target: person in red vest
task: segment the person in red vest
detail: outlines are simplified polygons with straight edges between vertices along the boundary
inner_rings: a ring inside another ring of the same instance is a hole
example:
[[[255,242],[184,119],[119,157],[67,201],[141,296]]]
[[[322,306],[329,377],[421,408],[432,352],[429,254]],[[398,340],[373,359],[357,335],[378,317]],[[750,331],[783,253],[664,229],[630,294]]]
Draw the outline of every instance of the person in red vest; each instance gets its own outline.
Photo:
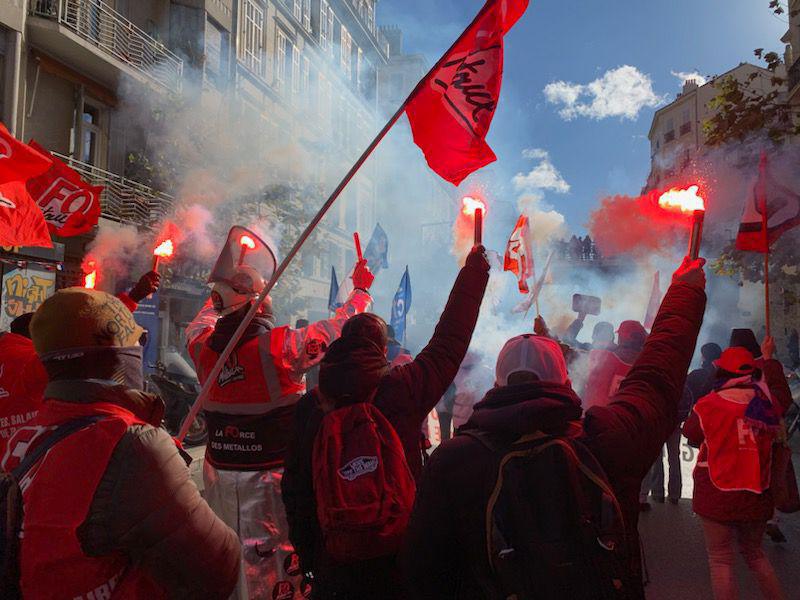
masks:
[[[764,597],[771,599],[784,598],[777,577],[763,550],[762,543],[767,523],[775,508],[770,486],[772,447],[780,425],[780,411],[773,399],[751,352],[743,347],[730,347],[714,362],[717,372],[714,390],[699,400],[684,425],[683,431],[690,444],[700,449],[694,473],[693,510],[702,519],[714,596],[718,600],[738,597],[735,567],[735,548],[737,544],[748,567],[755,576]]]
[[[9,472],[40,448],[50,448],[19,481],[23,500],[23,518],[20,539],[20,580],[22,597],[42,599],[71,598],[225,598],[233,590],[239,571],[239,545],[235,533],[216,517],[191,480],[187,458],[161,425],[165,406],[157,396],[143,392],[141,329],[121,300],[102,291],[68,287],[58,291],[41,305],[30,322],[31,338],[49,380],[39,414],[12,436],[1,468]],[[52,436],[67,426],[77,426],[75,431],[51,445]]]
[[[368,292],[374,277],[363,259],[357,265],[352,275],[354,290],[334,318],[317,322],[300,329],[274,325],[271,298],[266,300],[217,378],[204,407],[209,434],[204,467],[205,497],[216,513],[238,532],[242,546],[243,561],[236,596],[243,600],[255,597],[290,599],[301,584],[299,564],[288,539],[288,528],[280,490],[284,457],[296,403],[305,393],[304,373],[320,362],[331,342],[338,338],[347,319],[368,309],[372,301]],[[200,382],[204,383],[237,328],[266,282],[250,264],[237,265],[228,282],[214,282],[211,297],[187,329],[188,350],[195,364]]]
[[[47,374],[37,355],[30,337],[29,325],[34,313],[22,314],[11,322],[9,332],[0,333],[0,461],[4,457],[7,442],[16,429],[25,424],[35,416],[42,404],[44,391],[47,384]],[[135,311],[139,301],[158,289],[161,277],[155,272],[149,272],[142,276],[129,292],[123,292],[117,296],[131,312]]]

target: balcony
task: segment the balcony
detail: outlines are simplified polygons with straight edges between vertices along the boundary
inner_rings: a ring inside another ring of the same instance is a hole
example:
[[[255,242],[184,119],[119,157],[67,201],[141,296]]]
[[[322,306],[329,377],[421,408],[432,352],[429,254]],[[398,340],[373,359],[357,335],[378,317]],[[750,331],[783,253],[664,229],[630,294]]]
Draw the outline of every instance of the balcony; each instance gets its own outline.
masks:
[[[32,0],[29,9],[30,16],[40,18],[29,21],[29,34],[34,43],[58,59],[68,59],[83,72],[92,75],[107,84],[117,83],[119,72],[123,71],[143,81],[151,82],[172,92],[180,92],[183,72],[183,61],[159,42],[100,0]],[[105,60],[97,61],[97,53]]]
[[[93,185],[105,186],[101,196],[101,204],[102,216],[117,222],[138,226],[149,226],[165,217],[172,212],[174,201],[173,197],[126,178],[58,153],[53,153]]]

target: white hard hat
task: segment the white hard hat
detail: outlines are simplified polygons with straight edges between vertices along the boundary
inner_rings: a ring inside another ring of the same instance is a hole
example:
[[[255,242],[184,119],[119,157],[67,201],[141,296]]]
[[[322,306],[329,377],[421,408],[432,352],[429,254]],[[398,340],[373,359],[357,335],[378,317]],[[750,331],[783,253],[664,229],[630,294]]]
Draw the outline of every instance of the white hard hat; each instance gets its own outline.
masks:
[[[223,316],[230,314],[238,310],[257,297],[265,285],[263,277],[251,266],[244,264],[236,267],[234,274],[229,280],[214,282],[211,295],[214,308]]]

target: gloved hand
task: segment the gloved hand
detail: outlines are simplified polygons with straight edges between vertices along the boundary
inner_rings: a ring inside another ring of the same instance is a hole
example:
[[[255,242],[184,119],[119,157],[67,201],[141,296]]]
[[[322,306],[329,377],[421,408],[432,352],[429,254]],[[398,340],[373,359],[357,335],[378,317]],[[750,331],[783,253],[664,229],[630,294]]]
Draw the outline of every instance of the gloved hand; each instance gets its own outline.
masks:
[[[549,329],[544,319],[541,315],[537,315],[534,321],[534,333],[537,335],[550,338],[551,337]]]
[[[144,274],[133,287],[128,294],[131,299],[137,303],[158,290],[160,286],[161,275],[155,271],[151,271]]]
[[[766,336],[761,344],[761,348],[763,356],[765,360],[769,360],[773,358],[775,352],[776,346],[773,336]]]
[[[487,272],[490,270],[490,265],[487,258],[485,248],[483,245],[478,245],[473,247],[466,259],[465,266]]]
[[[705,258],[692,259],[688,256],[685,256],[682,263],[672,276],[672,283],[684,282],[704,290],[706,283],[706,279],[703,268],[706,262]]]
[[[357,262],[355,269],[352,276],[352,280],[355,288],[365,291],[365,292],[369,290],[375,278],[374,274],[372,274],[367,265],[367,260],[363,259]]]

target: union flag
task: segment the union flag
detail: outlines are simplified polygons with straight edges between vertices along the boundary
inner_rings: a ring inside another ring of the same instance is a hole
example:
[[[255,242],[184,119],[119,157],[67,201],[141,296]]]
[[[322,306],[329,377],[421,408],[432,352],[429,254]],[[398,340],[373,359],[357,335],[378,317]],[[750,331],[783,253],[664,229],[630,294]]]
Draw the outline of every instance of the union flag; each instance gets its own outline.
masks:
[[[772,243],[788,230],[800,224],[800,195],[776,179],[774,174],[769,170],[766,153],[762,152],[759,167],[759,175],[752,192],[747,199],[736,240],[736,248],[740,250],[767,253]]]
[[[444,179],[456,185],[474,171],[496,160],[496,156],[485,140],[497,106],[502,83],[504,36],[528,8],[528,0],[488,0],[470,25],[432,71],[418,84],[405,110],[410,122],[414,141],[422,150],[430,167]]]
[[[53,156],[43,147],[31,140],[28,145],[52,160],[51,168],[43,174],[27,181],[27,189],[39,207],[51,233],[66,237],[79,235],[92,229],[97,223],[101,213],[100,197],[103,187],[91,185],[83,181],[79,174],[59,159]]]
[[[524,294],[528,294],[529,290],[527,280],[534,276],[534,266],[532,252],[530,246],[529,222],[527,215],[521,215],[518,220],[507,244],[507,248],[504,258],[504,271],[510,271],[517,275],[519,291]]]
[[[26,182],[48,170],[51,164],[50,159],[14,138],[0,122],[0,246],[34,246],[53,247],[44,217],[26,188]]]

